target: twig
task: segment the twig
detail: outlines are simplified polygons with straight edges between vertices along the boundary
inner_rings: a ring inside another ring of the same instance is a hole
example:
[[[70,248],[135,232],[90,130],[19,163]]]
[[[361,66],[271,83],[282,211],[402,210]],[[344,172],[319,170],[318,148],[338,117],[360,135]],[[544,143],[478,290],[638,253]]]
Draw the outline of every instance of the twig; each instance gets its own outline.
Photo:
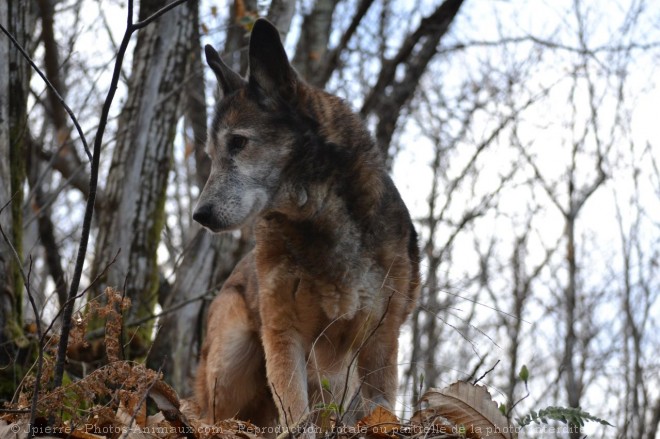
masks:
[[[494,370],[501,360],[498,359],[496,363],[488,370],[475,380],[474,380],[472,384],[475,385],[479,382],[491,372]]]
[[[208,297],[208,293],[203,293],[178,303],[158,313],[147,316],[140,319],[127,322],[123,325],[127,328],[133,328],[170,314],[186,306],[197,301],[203,300]],[[93,339],[102,336],[104,333],[104,328],[97,328],[87,333],[88,339]]]
[[[157,19],[164,14],[174,8],[184,3],[189,0],[176,0],[171,3],[165,6],[148,17],[144,20],[134,24],[130,24],[131,29],[131,33],[132,33],[146,26]],[[132,21],[132,13],[129,19],[129,23],[133,22]],[[128,1],[132,4],[132,0]]]
[[[70,322],[85,260],[95,202],[102,140],[111,106],[117,87],[121,65],[131,37],[130,24],[132,20],[133,8],[133,0],[128,0],[128,25],[116,58],[114,71],[110,87],[104,103],[94,143],[89,186],[89,195],[87,200],[82,229],[81,240],[79,245],[75,267],[66,305],[63,312],[61,333],[56,360],[53,383],[53,388],[61,387],[71,324]]]
[[[217,382],[218,380],[217,375],[214,379],[213,394],[213,399],[212,408],[213,418],[212,416],[213,425],[215,425],[217,421],[215,415],[216,417],[216,406],[217,386]]]
[[[29,300],[34,312],[37,328],[37,332],[39,337],[38,350],[38,355],[36,379],[30,414],[28,438],[33,438],[32,428],[36,419],[36,408],[38,397],[43,366],[43,345],[39,312],[30,290],[30,278],[32,267],[32,258],[30,254],[29,273],[26,275],[22,267],[21,260],[16,249],[6,235],[0,223],[0,234],[12,252],[12,256],[16,259],[18,269],[23,279]],[[15,195],[0,209],[0,214],[12,201]]]
[[[526,399],[530,396],[530,393],[527,386],[527,383],[525,383],[526,391],[527,393],[513,404],[509,410],[507,410],[506,416],[509,421],[510,419],[514,409],[517,405]]]
[[[31,254],[28,273],[26,284],[26,289],[29,301],[32,307],[35,316],[37,331],[39,338],[36,377],[30,411],[30,417],[28,425],[28,439],[31,439],[34,435],[34,425],[36,420],[37,410],[37,406],[43,370],[44,352],[44,345],[42,338],[41,320],[39,314],[38,308],[31,292],[29,281],[32,270],[32,266],[33,262]]]
[[[0,413],[15,414],[25,414],[30,413],[30,410],[28,409],[12,409],[0,408]]]
[[[322,87],[327,83],[334,70],[338,67],[340,54],[344,51],[352,37],[355,33],[359,25],[373,3],[373,0],[361,0],[357,7],[356,11],[349,26],[345,31],[341,37],[338,44],[325,56],[314,80],[316,86]]]
[[[17,266],[24,281],[27,282],[27,278],[22,268],[22,262],[20,257],[17,251],[9,239],[6,235],[0,222],[0,233],[4,240],[11,250],[14,258],[17,264]],[[7,203],[0,208],[0,215],[7,206],[11,204],[16,195],[16,192],[10,199]]]

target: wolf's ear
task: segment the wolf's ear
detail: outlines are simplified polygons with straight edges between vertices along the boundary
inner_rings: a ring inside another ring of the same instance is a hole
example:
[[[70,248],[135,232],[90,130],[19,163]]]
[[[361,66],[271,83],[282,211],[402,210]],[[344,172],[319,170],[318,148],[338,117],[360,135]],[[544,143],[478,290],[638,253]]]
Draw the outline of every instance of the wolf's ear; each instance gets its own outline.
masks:
[[[275,26],[265,19],[258,19],[253,26],[249,46],[249,82],[251,86],[258,86],[269,97],[278,97],[288,100],[293,97],[296,88],[297,74],[290,64],[283,46],[281,42],[279,33]]]
[[[205,51],[206,59],[208,64],[215,74],[219,84],[220,85],[225,96],[245,85],[246,81],[241,76],[235,72],[224,63],[215,49],[210,45],[205,45]]]

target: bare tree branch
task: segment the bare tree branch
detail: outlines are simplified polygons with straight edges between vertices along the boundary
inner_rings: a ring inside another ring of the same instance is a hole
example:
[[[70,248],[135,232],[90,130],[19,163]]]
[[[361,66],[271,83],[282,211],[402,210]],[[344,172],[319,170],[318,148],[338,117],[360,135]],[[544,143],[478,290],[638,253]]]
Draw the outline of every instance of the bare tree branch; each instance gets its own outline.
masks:
[[[430,15],[422,19],[417,29],[406,37],[395,56],[383,64],[379,77],[367,96],[361,110],[363,117],[374,113],[378,119],[376,130],[376,141],[387,158],[388,148],[398,120],[404,105],[411,99],[415,92],[420,79],[430,61],[437,52],[437,47],[441,39],[445,35],[459,10],[464,0],[446,0]],[[395,74],[401,65],[405,68],[404,78],[400,81],[395,81]]]
[[[311,83],[319,87],[324,87],[334,71],[339,67],[339,60],[340,56],[347,46],[362,20],[373,3],[373,0],[361,0],[352,19],[350,24],[343,34],[338,44],[326,53],[322,58],[321,63],[317,66],[315,74],[310,79]]]
[[[10,39],[12,43],[20,52],[33,69],[42,79],[46,83],[48,87],[56,96],[61,105],[64,107],[70,118],[77,130],[84,147],[87,155],[90,160],[92,159],[83,131],[79,124],[77,119],[70,108],[59,94],[53,85],[42,71],[40,70],[29,56],[25,50],[11,34],[0,23],[0,30]]]

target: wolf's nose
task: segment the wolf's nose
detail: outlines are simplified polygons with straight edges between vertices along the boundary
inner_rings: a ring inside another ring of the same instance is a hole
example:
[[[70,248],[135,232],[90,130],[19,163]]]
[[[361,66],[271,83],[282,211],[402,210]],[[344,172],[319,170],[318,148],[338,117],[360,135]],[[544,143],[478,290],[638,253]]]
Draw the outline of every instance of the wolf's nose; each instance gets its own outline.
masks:
[[[204,226],[208,226],[212,219],[212,206],[208,204],[203,204],[205,205],[197,206],[193,214],[193,220],[199,223]]]

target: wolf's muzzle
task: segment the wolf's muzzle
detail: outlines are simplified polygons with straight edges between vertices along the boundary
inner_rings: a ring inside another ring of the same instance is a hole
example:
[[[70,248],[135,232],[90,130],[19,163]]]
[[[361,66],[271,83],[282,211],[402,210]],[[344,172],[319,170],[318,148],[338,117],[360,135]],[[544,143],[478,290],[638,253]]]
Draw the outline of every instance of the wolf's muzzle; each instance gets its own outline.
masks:
[[[202,204],[204,205],[197,206],[193,214],[193,220],[205,227],[212,230],[217,230],[219,225],[217,220],[214,216],[212,205],[208,204]]]

